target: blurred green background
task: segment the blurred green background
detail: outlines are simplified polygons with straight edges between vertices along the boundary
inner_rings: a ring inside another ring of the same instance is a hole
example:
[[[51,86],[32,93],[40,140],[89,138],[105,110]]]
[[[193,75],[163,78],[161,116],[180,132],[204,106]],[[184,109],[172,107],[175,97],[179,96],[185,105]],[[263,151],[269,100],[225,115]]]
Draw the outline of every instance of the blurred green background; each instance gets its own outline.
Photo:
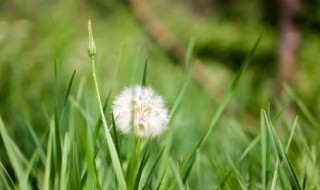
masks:
[[[142,76],[144,59],[149,59],[148,84],[155,88],[158,93],[164,96],[168,107],[172,106],[179,89],[185,79],[183,67],[170,58],[161,48],[150,39],[133,14],[128,2],[124,0],[32,0],[1,0],[0,5],[0,113],[12,136],[28,156],[31,152],[33,144],[25,143],[29,137],[25,135],[27,122],[32,123],[36,131],[40,134],[47,128],[49,119],[54,112],[55,99],[54,88],[54,71],[53,62],[55,53],[59,72],[57,96],[63,99],[67,85],[72,73],[76,68],[76,74],[72,94],[76,94],[79,84],[83,82],[86,88],[93,89],[85,92],[87,99],[95,98],[87,49],[87,20],[91,18],[98,54],[98,77],[100,81],[100,88],[104,97],[110,89],[117,60],[121,58],[119,73],[114,83],[113,96],[126,86],[140,83],[136,76]],[[182,46],[187,47],[190,40],[195,39],[193,54],[204,62],[207,72],[211,74],[208,83],[212,86],[209,93],[193,81],[190,87],[181,108],[177,114],[174,125],[182,132],[176,134],[177,157],[188,153],[188,147],[193,147],[200,135],[205,130],[216,107],[240,67],[243,60],[261,34],[264,33],[249,69],[246,73],[220,125],[231,127],[227,133],[223,128],[218,128],[217,133],[222,130],[225,136],[211,139],[212,144],[221,143],[221,138],[233,139],[233,141],[223,142],[217,150],[230,151],[223,145],[243,147],[258,130],[260,109],[267,107],[268,103],[275,104],[282,101],[282,96],[276,97],[273,89],[276,84],[278,58],[279,28],[277,2],[262,0],[256,1],[244,0],[240,1],[230,0],[161,0],[163,1],[147,0],[145,2],[156,17],[175,37]],[[302,38],[297,59],[297,72],[294,78],[293,88],[316,117],[320,115],[320,82],[319,78],[320,66],[320,13],[318,0],[308,0],[303,2],[303,16],[299,26]],[[232,126],[240,125],[246,134],[237,134]],[[95,101],[91,101],[94,106],[89,106],[93,113],[99,113],[93,108],[97,106]],[[2,143],[0,157],[6,157]],[[231,149],[230,154],[236,156],[238,153]],[[310,141],[316,140],[310,137]]]

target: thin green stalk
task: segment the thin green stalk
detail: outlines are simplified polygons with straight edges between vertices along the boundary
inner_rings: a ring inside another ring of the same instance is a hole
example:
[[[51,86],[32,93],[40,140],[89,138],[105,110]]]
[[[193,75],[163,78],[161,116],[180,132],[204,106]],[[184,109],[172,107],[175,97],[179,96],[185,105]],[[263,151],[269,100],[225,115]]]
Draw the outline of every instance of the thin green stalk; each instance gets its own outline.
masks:
[[[107,142],[112,162],[119,185],[120,189],[127,189],[124,176],[122,170],[117,152],[108,127],[104,114],[103,107],[101,101],[98,84],[96,75],[95,66],[95,58],[96,50],[94,42],[93,37],[91,26],[91,22],[89,19],[88,24],[89,40],[88,51],[88,55],[89,55],[92,68],[92,72],[95,86],[96,94],[98,101],[99,106],[103,124],[105,130]]]

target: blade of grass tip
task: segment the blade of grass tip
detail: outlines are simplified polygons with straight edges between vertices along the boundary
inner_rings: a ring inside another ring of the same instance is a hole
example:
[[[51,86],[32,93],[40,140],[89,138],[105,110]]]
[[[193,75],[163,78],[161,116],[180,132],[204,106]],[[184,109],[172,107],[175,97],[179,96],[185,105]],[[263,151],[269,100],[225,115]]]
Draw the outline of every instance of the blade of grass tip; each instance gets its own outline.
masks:
[[[276,186],[278,174],[277,172],[279,167],[279,158],[277,158],[276,163],[274,174],[271,187],[270,189],[273,190],[277,189],[276,188]],[[291,132],[290,135],[286,148],[286,152],[288,152],[289,148],[295,132],[295,130],[297,126],[298,121],[298,117],[296,117],[294,121],[293,127]],[[281,183],[284,184],[284,182]]]
[[[262,35],[260,35],[260,36],[254,45],[254,46],[246,57],[242,65],[240,70],[236,76],[234,80],[228,90],[222,101],[219,105],[211,121],[208,129],[201,138],[196,146],[193,150],[186,162],[188,164],[192,163],[194,162],[190,162],[195,158],[193,158],[197,150],[200,149],[209,136],[211,132],[215,127],[222,114],[233,94],[240,80],[244,74],[248,67],[251,61],[253,54],[255,51],[262,37]],[[189,168],[190,166],[183,165],[182,169],[183,168]],[[182,175],[185,176],[185,175],[186,174]]]
[[[260,142],[261,136],[259,135],[257,135],[248,145],[239,158],[235,163],[237,165],[241,163],[241,162],[255,146]],[[234,169],[233,168],[229,170],[227,174],[222,180],[222,181],[219,186],[222,188],[224,187],[224,185],[232,173]]]
[[[177,169],[176,165],[172,159],[171,160],[171,167],[173,172],[175,176],[175,178],[180,190],[184,190],[185,188],[180,175],[178,171],[178,167]]]
[[[188,70],[191,60],[192,53],[195,43],[195,37],[192,37],[189,42],[188,45],[188,46],[185,59],[185,69]]]
[[[245,183],[246,185],[245,181],[242,176],[239,170],[238,170],[233,162],[229,156],[227,156],[227,158],[232,168],[232,171],[237,175],[235,176],[239,183],[242,188],[243,189],[247,189]]]
[[[147,72],[148,58],[146,58],[145,62],[143,75],[142,82],[142,86],[146,86],[147,76]]]
[[[295,189],[300,190],[301,188],[298,181],[295,173],[287,156],[281,144],[279,139],[276,135],[273,128],[271,123],[264,111],[264,113],[265,119],[267,124],[269,136],[271,137],[271,139],[274,149],[275,152],[280,161],[283,161],[286,172],[288,178],[292,189]]]
[[[66,93],[64,99],[64,105],[63,107],[65,108],[68,102],[68,98],[70,94],[71,90],[74,80],[74,79],[76,72],[76,68],[73,72],[73,73],[69,81]]]
[[[270,146],[269,145],[268,138],[267,129],[265,125],[263,112],[261,109],[260,119],[260,123],[261,131],[260,136],[261,134],[261,151],[262,173],[262,189],[265,190],[267,189],[268,183],[268,171],[270,163],[270,155],[269,151]]]
[[[295,133],[298,122],[298,117],[295,117],[293,125],[289,138],[285,151],[287,153],[291,144],[293,137]]]
[[[91,124],[93,123],[93,119],[90,114],[88,114],[87,110],[84,109],[86,108],[81,107],[81,105],[71,96],[70,95],[69,100],[72,106],[78,110],[83,118],[87,121],[87,123]]]
[[[54,127],[54,123],[53,119],[51,119],[50,126],[50,130],[48,139],[48,143],[46,157],[46,162],[45,167],[43,188],[44,190],[48,190],[51,189],[50,186],[50,179],[51,169],[52,159],[53,145]]]
[[[146,185],[147,183],[148,185],[149,180],[150,180],[153,173],[154,173],[155,169],[156,168],[159,161],[166,147],[167,146],[163,146],[159,153],[158,154],[155,161],[151,167],[151,168],[147,176],[146,181],[145,181],[142,189],[145,189]]]
[[[74,71],[71,78],[70,78],[67,89],[64,99],[62,112],[61,113],[61,124],[62,122],[62,121],[64,117],[66,108],[67,108],[68,103],[68,99],[70,94],[74,79],[76,72],[76,70],[74,70]]]
[[[53,58],[54,70],[55,84],[57,86],[58,75],[57,64],[56,51],[54,51],[53,54]]]
[[[19,155],[17,155],[17,151],[19,150],[15,150],[16,145],[9,135],[7,131],[3,122],[2,118],[0,116],[0,135],[2,136],[4,147],[5,147],[8,154],[9,159],[11,163],[15,173],[18,179],[20,188],[21,187],[24,187],[28,189],[28,185],[24,172],[24,168],[23,164],[19,158]]]
[[[45,153],[42,147],[42,143],[47,135],[48,135],[49,131],[49,128],[44,132],[39,142],[39,139],[30,123],[31,122],[27,122],[27,126],[34,141],[36,145],[36,146],[40,148],[40,154],[42,163],[45,164]]]
[[[7,190],[8,189],[18,189],[14,183],[10,175],[2,163],[1,161],[0,164],[0,168],[1,166],[0,172],[2,180],[3,179],[2,181],[4,184]],[[11,188],[7,181],[8,178],[10,182],[10,184],[11,184],[13,188]],[[3,173],[4,171],[4,175]]]
[[[288,95],[294,100],[298,107],[301,111],[303,115],[307,120],[313,127],[317,127],[320,126],[320,124],[318,120],[314,117],[308,109],[307,107],[301,100],[291,89],[287,84],[284,84],[284,88]]]
[[[28,179],[31,173],[34,168],[34,164],[37,159],[38,159],[42,149],[41,144],[40,145],[37,145],[37,147],[33,154],[32,155],[32,156],[29,162],[26,167],[26,170],[25,175],[27,179],[26,179],[28,182]],[[43,142],[45,138],[42,138],[41,141],[41,143]]]
[[[134,189],[137,190],[139,189],[139,186],[143,170],[145,168],[146,164],[148,161],[150,157],[149,147],[151,142],[150,138],[147,143],[146,147],[141,160],[138,171],[136,177],[134,185]]]

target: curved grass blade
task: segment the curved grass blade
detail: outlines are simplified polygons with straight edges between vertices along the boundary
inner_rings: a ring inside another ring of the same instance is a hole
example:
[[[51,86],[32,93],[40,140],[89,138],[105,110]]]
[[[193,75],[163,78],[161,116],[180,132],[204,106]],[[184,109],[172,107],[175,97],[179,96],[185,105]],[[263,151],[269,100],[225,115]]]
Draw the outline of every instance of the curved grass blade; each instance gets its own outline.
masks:
[[[289,180],[291,188],[295,190],[300,190],[301,188],[295,173],[282,145],[278,137],[277,137],[272,125],[265,112],[264,113],[264,118],[266,122],[268,130],[269,135],[271,140],[273,149],[275,153],[281,162],[283,162],[285,170],[286,170],[286,174]]]
[[[241,155],[239,159],[234,163],[236,165],[240,164],[242,160],[246,157],[251,150],[257,145],[261,138],[259,134],[258,136],[254,137],[256,138],[252,140],[248,145]],[[234,170],[234,168],[233,168],[231,169],[230,169],[226,176],[223,179],[219,186],[222,188],[223,188],[227,180],[230,176]],[[233,162],[231,163],[233,164]]]
[[[66,93],[64,99],[64,109],[65,107],[66,106],[68,102],[68,98],[70,94],[70,93],[73,83],[76,72],[76,70],[74,70],[72,75],[69,81]]]
[[[3,179],[2,181],[4,184],[7,190],[8,189],[17,189],[17,188],[12,179],[10,175],[2,163],[1,161],[0,163],[0,168],[1,166],[0,173],[2,179]],[[11,188],[7,181],[9,181],[6,179],[9,179],[10,183],[11,184],[13,188]],[[4,175],[3,173],[4,171]]]
[[[184,184],[181,177],[177,167],[176,166],[176,165],[171,158],[171,165],[173,172],[175,176],[176,181],[180,190],[185,190]]]
[[[195,43],[196,39],[195,41],[195,37],[192,37],[189,42],[188,45],[188,46],[185,58],[185,69],[188,70],[189,66],[191,61],[192,53]]]
[[[143,75],[142,82],[142,86],[146,86],[147,76],[147,71],[148,59],[146,59],[145,62]]]
[[[120,148],[118,139],[117,134],[115,121],[113,112],[111,115],[112,119],[112,129],[114,141],[115,145],[118,155],[120,155]],[[119,156],[120,164],[121,162],[121,157]]]
[[[240,80],[244,74],[248,67],[250,63],[254,53],[257,47],[260,42],[262,35],[258,38],[258,39],[249,53],[246,57],[242,65],[240,70],[236,76],[233,82],[229,88],[221,103],[218,107],[216,112],[211,121],[208,129],[203,135],[196,146],[193,150],[186,162],[183,166],[183,171],[182,173],[183,179],[187,179],[190,172],[188,172],[190,167],[192,167],[194,159],[196,153],[203,145],[215,127],[222,114],[235,90]]]
[[[284,88],[287,93],[294,101],[298,107],[301,111],[301,112],[308,122],[314,127],[316,127],[320,126],[320,122],[313,116],[307,107],[295,93],[291,90],[289,86],[285,84],[284,87]]]
[[[25,170],[24,165],[24,164],[21,159],[20,160],[22,154],[21,152],[16,145],[9,135],[6,129],[1,117],[0,118],[0,134],[2,137],[4,146],[5,146],[9,158],[13,168],[18,180],[20,188],[21,187],[23,187],[28,189],[28,185],[27,178],[24,171]]]
[[[156,159],[151,168],[148,175],[147,176],[149,177],[147,177],[142,189],[146,189],[145,188],[151,178],[152,175],[156,167],[157,166],[160,159],[166,147],[167,146],[163,146],[163,147],[157,156]]]

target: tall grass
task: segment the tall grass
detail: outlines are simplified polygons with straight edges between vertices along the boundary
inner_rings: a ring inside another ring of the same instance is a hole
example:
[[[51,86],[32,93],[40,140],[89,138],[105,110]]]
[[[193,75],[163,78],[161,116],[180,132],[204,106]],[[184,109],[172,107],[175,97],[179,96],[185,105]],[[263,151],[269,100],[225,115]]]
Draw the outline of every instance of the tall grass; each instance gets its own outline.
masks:
[[[183,129],[177,125],[181,120],[181,114],[185,109],[184,101],[188,97],[188,101],[193,101],[188,95],[189,86],[192,82],[192,74],[194,66],[189,63],[195,41],[191,40],[185,60],[186,69],[185,79],[175,94],[174,101],[170,107],[170,120],[168,129],[164,135],[157,138],[141,139],[132,134],[126,136],[119,133],[116,129],[115,119],[112,113],[105,110],[110,110],[110,102],[114,97],[112,90],[116,83],[102,84],[97,76],[96,53],[93,49],[93,36],[91,26],[89,25],[89,61],[92,67],[92,80],[96,98],[86,97],[92,89],[84,84],[82,79],[80,84],[75,70],[71,75],[69,81],[65,88],[64,98],[58,97],[57,91],[59,72],[55,55],[54,62],[55,100],[55,107],[54,112],[49,114],[46,130],[42,134],[38,134],[33,128],[36,123],[25,121],[29,133],[24,135],[33,145],[33,151],[26,156],[10,134],[9,128],[0,117],[0,130],[2,141],[10,162],[5,162],[0,157],[0,189],[158,189],[314,189],[320,188],[319,163],[319,142],[309,140],[320,138],[316,135],[319,129],[317,120],[288,85],[284,87],[290,99],[297,105],[297,109],[302,117],[293,121],[283,113],[285,108],[262,110],[260,116],[260,125],[254,126],[260,130],[257,134],[248,134],[245,130],[247,123],[242,122],[237,116],[230,115],[226,110],[234,94],[245,82],[240,83],[244,76],[256,49],[259,45],[260,37],[256,42],[244,61],[240,70],[222,99],[204,128],[202,133],[190,139],[186,136],[182,142],[192,141],[185,144],[192,146],[184,147],[176,143],[180,135],[193,134],[194,127],[199,127],[199,123],[191,124]],[[147,59],[141,68],[137,63],[137,70],[141,71],[142,75],[133,74],[134,81],[139,80],[141,85],[149,85],[150,73],[152,66]],[[114,82],[123,54],[121,50],[113,75]],[[108,92],[105,98],[100,89],[107,86]],[[314,134],[307,138],[305,133]]]

